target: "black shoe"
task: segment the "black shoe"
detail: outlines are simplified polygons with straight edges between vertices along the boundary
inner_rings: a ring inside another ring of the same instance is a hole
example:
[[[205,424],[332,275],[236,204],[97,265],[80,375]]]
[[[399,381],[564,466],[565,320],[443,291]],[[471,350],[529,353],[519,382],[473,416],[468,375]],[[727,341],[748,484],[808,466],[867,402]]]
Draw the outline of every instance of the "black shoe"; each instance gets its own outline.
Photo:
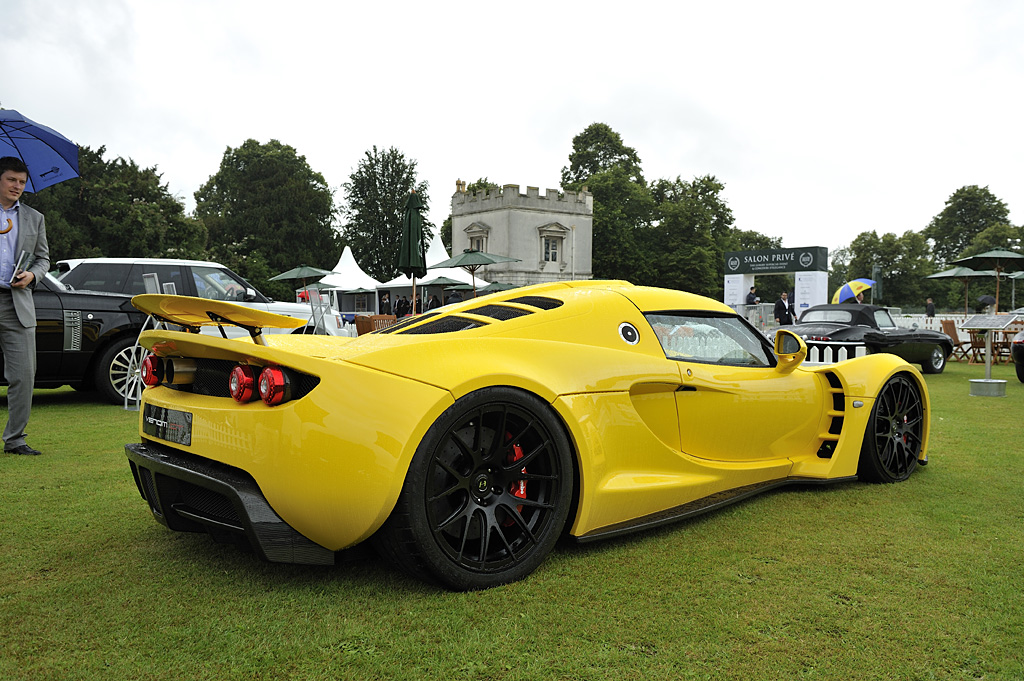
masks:
[[[5,453],[17,454],[18,455],[39,455],[42,453],[26,444],[17,447],[4,449]]]

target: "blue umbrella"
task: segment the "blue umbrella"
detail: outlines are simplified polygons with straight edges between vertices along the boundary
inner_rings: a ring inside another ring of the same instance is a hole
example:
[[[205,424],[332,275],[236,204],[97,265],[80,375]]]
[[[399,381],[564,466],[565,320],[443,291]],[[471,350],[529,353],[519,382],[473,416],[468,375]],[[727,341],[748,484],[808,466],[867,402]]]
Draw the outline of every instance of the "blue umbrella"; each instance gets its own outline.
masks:
[[[36,123],[14,110],[0,110],[0,156],[15,156],[21,158],[28,168],[28,179],[26,185],[26,190],[33,193],[52,185],[79,176],[78,165],[78,146],[59,133],[43,125]]]
[[[856,297],[860,293],[872,287],[876,282],[872,280],[864,278],[859,278],[848,282],[838,289],[834,295],[832,300],[832,304],[841,303],[846,300]]]

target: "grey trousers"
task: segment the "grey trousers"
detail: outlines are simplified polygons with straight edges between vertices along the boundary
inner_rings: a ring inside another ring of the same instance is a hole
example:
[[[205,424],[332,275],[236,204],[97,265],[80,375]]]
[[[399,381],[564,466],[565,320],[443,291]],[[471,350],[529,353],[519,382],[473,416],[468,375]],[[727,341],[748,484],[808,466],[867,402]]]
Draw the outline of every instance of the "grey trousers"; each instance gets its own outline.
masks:
[[[25,434],[31,411],[36,362],[35,327],[25,328],[21,323],[15,310],[10,291],[0,288],[0,349],[3,353],[4,375],[9,387],[7,396],[8,410],[8,420],[3,432],[4,449],[12,449],[25,444]]]

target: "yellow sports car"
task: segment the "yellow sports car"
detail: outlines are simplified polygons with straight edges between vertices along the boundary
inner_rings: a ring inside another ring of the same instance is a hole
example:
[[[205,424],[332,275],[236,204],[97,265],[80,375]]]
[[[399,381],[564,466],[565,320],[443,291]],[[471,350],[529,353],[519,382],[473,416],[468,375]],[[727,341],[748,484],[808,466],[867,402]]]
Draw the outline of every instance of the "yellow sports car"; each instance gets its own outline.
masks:
[[[655,526],[707,511],[783,484],[905,480],[927,457],[930,401],[919,371],[895,355],[875,354],[833,365],[803,366],[807,346],[796,334],[780,331],[773,346],[730,307],[702,296],[611,281],[585,281],[537,285],[457,303],[356,338],[261,333],[262,328],[294,325],[295,320],[216,301],[164,295],[137,296],[133,302],[167,327],[144,332],[140,342],[153,353],[144,361],[139,443],[125,446],[135,481],[156,519],[175,531],[206,531],[220,540],[241,539],[270,561],[330,564],[340,550],[368,541],[408,572],[458,590],[485,588],[519,579],[536,569],[563,533],[585,542]],[[232,324],[248,329],[250,338],[228,339],[194,332],[206,324]]]

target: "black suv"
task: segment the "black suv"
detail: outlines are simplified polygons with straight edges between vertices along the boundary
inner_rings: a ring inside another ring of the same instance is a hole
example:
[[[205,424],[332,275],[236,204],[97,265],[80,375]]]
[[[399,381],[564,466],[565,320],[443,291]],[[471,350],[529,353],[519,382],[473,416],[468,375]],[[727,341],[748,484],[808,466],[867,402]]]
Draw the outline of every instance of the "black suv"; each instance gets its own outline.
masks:
[[[146,350],[136,347],[136,339],[146,320],[146,315],[133,308],[130,295],[85,291],[73,291],[48,274],[37,281],[33,295],[37,319],[36,335],[37,355],[36,388],[54,388],[69,384],[77,389],[96,389],[106,400],[116,404],[123,403],[125,392],[134,388],[139,356]],[[0,375],[0,384],[6,385],[6,381]]]

